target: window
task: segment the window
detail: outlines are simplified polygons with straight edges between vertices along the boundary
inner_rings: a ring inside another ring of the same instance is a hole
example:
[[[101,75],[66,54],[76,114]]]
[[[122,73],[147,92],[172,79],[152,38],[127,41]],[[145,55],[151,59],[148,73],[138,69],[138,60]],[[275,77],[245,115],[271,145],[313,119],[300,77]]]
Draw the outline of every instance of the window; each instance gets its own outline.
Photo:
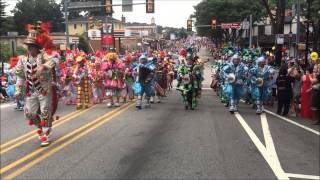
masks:
[[[260,35],[264,35],[265,33],[265,26],[263,25],[259,25],[258,28],[258,33],[259,37]]]
[[[74,24],[74,29],[77,29],[77,24]]]

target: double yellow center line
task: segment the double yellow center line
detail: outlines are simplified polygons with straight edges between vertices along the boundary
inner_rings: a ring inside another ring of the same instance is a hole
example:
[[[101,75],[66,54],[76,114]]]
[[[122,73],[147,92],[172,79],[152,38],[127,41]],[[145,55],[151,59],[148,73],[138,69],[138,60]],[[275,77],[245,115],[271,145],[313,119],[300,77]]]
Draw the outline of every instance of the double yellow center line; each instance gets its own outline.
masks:
[[[109,121],[114,117],[125,111],[134,105],[134,103],[129,103],[125,105],[112,111],[107,113],[100,117],[94,120],[93,120],[86,124],[63,136],[55,141],[48,147],[38,149],[31,153],[0,169],[0,173],[1,175],[5,173],[15,167],[32,158],[42,152],[46,150],[48,150],[49,151],[45,153],[29,162],[20,168],[8,175],[8,176],[4,177],[4,179],[12,179],[29,169],[38,163],[44,160],[52,155],[56,153],[68,145],[74,142],[97,128],[105,123]],[[62,144],[58,145],[56,145],[60,143]]]
[[[30,132],[3,144],[1,144],[0,149],[0,155],[1,155],[23,144],[31,140],[32,139],[37,137],[36,132],[38,131],[36,130]],[[57,121],[54,121],[53,126],[53,128],[57,127],[65,123],[86,112],[90,110],[96,106],[93,106],[85,110],[76,111],[69,114]]]

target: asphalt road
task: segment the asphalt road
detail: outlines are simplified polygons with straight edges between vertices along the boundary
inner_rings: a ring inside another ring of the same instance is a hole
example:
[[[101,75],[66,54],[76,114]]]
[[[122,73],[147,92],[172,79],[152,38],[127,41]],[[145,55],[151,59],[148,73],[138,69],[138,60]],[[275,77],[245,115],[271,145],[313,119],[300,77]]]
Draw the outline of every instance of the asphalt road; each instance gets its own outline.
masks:
[[[62,118],[55,124],[61,124],[53,129],[53,142],[48,148],[40,148],[38,140],[27,136],[10,145],[10,141],[23,135],[32,130],[24,121],[22,112],[17,112],[10,106],[1,106],[1,178],[32,179],[288,179],[319,179],[320,174],[319,169],[319,126],[313,126],[310,121],[289,117],[285,120],[268,113],[259,117],[249,105],[241,104],[239,114],[230,114],[227,109],[218,100],[212,90],[205,88],[200,100],[198,109],[191,111],[185,111],[179,92],[172,90],[160,104],[154,104],[148,109],[137,110],[132,103],[126,104],[119,108],[110,109],[106,107],[106,103],[97,105],[86,111],[74,112],[75,107],[61,104],[58,113]],[[206,72],[205,87],[208,87],[210,80],[210,70],[208,65]],[[74,113],[72,117],[67,118],[69,113]],[[202,49],[202,54],[206,56],[206,51]]]

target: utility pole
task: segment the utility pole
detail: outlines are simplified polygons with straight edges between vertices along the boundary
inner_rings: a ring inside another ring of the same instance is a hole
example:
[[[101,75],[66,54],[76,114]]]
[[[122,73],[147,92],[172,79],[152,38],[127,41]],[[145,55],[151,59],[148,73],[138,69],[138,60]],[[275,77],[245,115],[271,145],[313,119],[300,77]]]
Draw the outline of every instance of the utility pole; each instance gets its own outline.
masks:
[[[67,5],[68,7],[68,3],[67,1],[69,0],[64,0],[65,14],[65,23],[66,37],[66,48],[69,48],[69,37],[68,22],[68,9]]]
[[[299,51],[298,47],[300,35],[300,0],[297,0],[297,22],[296,37],[296,41],[295,54],[295,58],[298,59],[299,55]]]
[[[253,35],[252,30],[252,15],[250,15],[250,23],[249,21],[250,25],[250,31],[249,32],[250,34],[249,37],[250,35],[249,40],[249,48],[252,48],[252,33]]]
[[[306,46],[305,53],[305,67],[306,69],[308,65],[308,61],[309,45],[309,34],[310,18],[310,4],[311,4],[310,0],[307,0],[307,27],[306,31],[307,29],[306,34],[306,44],[305,48]]]

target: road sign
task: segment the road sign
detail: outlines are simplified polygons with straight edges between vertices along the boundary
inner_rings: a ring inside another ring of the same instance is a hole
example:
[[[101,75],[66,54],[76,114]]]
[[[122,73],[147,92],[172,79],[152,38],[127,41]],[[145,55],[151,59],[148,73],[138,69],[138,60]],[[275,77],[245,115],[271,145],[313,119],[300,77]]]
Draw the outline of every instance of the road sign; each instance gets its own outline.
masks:
[[[284,34],[276,34],[276,43],[279,44],[284,44]]]
[[[101,37],[101,31],[96,29],[89,29],[88,31],[88,35],[89,39],[93,40],[98,39],[102,38]]]
[[[125,12],[132,12],[133,10],[132,0],[122,0],[122,11]],[[129,4],[131,5],[128,5]]]
[[[242,29],[245,29],[246,30],[250,28],[250,22],[248,21],[243,21],[242,24]]]
[[[234,23],[221,23],[221,29],[240,29],[241,27],[241,26],[240,22],[236,22]]]
[[[106,26],[103,27],[103,32],[106,33],[110,33],[108,34],[112,33],[112,23],[106,23]]]

